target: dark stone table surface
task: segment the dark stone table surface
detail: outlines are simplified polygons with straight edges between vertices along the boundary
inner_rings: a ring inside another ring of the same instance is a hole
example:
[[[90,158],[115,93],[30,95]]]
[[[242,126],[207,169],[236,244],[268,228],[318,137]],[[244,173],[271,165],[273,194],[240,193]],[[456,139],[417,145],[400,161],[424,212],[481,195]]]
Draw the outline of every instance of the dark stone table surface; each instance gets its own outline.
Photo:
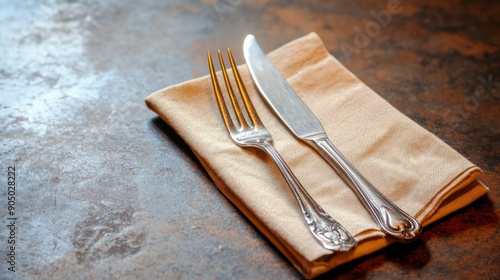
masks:
[[[265,50],[271,50],[313,31],[319,34],[330,52],[360,79],[403,113],[436,135],[484,170],[481,181],[492,189],[489,193],[463,209],[427,227],[419,240],[409,244],[394,244],[382,250],[334,269],[319,279],[499,279],[500,145],[500,1],[367,0],[345,1],[254,1],[232,0],[106,1],[34,0],[18,1],[0,0],[0,180],[2,188],[0,192],[0,279],[300,279],[301,275],[287,261],[218,190],[189,148],[172,129],[144,106],[144,98],[156,90],[207,74],[206,51],[230,47],[241,62],[241,42],[247,33],[255,34]],[[8,171],[15,167],[15,210],[9,214]],[[15,272],[9,271],[9,254],[15,254]],[[16,241],[14,250],[10,250],[10,240]],[[16,228],[8,229],[13,220]]]

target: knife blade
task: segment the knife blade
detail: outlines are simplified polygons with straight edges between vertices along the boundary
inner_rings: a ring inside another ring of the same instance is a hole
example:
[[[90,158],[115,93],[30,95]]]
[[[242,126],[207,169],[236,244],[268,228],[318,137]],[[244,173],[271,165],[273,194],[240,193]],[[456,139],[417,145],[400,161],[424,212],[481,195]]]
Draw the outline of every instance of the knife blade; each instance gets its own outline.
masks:
[[[332,143],[319,120],[293,89],[271,62],[258,44],[254,36],[250,34],[244,39],[243,51],[247,66],[255,84],[261,95],[281,121],[296,137],[309,145],[321,155],[354,192],[379,226],[383,232],[399,241],[408,242],[418,237],[421,231],[421,227],[418,221],[398,207],[373,186],[341,153]]]

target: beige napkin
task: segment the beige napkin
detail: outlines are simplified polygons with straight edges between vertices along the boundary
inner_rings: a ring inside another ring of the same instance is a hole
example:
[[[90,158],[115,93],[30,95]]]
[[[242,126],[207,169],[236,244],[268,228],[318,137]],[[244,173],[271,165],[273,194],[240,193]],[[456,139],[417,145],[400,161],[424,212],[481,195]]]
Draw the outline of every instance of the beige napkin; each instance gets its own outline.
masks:
[[[293,195],[268,157],[260,151],[240,148],[230,140],[218,111],[210,79],[206,76],[166,88],[152,94],[146,98],[146,104],[176,131],[192,149],[219,188],[273,243],[306,278],[315,277],[334,267],[382,248],[393,242],[385,237],[355,195],[326,162],[313,150],[293,137],[265,105],[256,90],[245,65],[240,65],[239,69],[256,108],[262,120],[273,136],[275,146],[313,198],[333,217],[346,227],[357,239],[359,246],[347,253],[333,253],[322,248],[308,231]],[[443,142],[405,116],[365,85],[328,53],[319,37],[314,32],[267,54],[270,59],[323,124],[332,141],[351,163],[385,195],[401,208],[426,225],[470,203],[487,192],[487,188],[476,180],[482,171]]]

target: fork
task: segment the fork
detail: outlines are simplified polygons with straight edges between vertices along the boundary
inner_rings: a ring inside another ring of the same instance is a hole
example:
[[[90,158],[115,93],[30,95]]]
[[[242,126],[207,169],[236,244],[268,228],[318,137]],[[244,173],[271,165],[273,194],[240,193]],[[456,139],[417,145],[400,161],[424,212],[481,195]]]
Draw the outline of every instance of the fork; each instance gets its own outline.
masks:
[[[267,153],[272,159],[277,166],[291,190],[299,205],[306,223],[310,231],[317,241],[326,249],[334,251],[348,251],[357,244],[353,237],[344,227],[321,208],[307,192],[296,177],[272,144],[272,136],[262,123],[255,109],[252,104],[236,66],[230,49],[227,49],[229,59],[237,85],[244,107],[240,106],[229,79],[220,49],[218,52],[219,62],[235,117],[230,115],[217,79],[210,51],[207,55],[212,83],[219,109],[226,128],[233,141],[240,147],[252,147],[260,149]]]

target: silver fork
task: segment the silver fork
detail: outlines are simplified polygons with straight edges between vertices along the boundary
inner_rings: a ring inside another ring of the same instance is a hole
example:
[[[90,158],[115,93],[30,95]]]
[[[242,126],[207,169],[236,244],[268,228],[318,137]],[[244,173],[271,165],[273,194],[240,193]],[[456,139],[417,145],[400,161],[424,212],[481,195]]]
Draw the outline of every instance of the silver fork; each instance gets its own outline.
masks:
[[[210,51],[207,55],[211,78],[218,106],[225,125],[233,141],[240,147],[252,147],[261,149],[271,157],[279,169],[293,193],[299,205],[307,225],[312,234],[321,245],[325,248],[334,251],[347,251],[356,245],[356,241],[346,229],[321,208],[307,192],[295,176],[282,158],[272,145],[272,136],[262,123],[250,100],[234,61],[231,51],[228,48],[228,55],[233,72],[244,106],[242,109],[233,90],[224,64],[224,60],[220,51],[218,53],[221,69],[233,109],[235,118],[232,118],[226,106],[223,95],[218,82],[214,68]]]

